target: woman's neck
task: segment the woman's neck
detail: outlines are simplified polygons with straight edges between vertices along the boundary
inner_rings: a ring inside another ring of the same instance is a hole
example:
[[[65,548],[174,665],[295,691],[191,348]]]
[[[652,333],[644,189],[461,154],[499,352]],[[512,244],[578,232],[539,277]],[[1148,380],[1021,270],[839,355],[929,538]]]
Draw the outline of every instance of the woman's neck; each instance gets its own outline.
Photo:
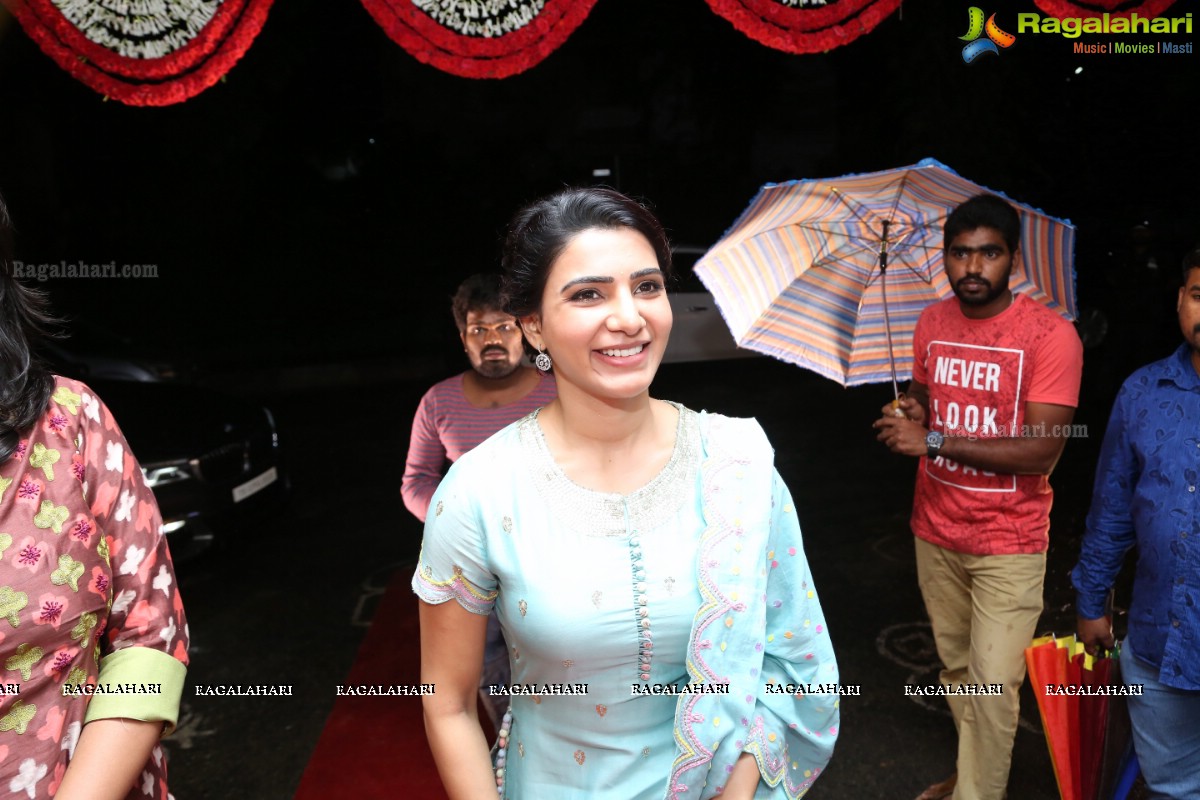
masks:
[[[541,411],[539,422],[554,459],[569,477],[580,485],[599,491],[629,493],[644,485],[664,467],[674,449],[678,418],[678,411],[667,403],[651,399],[647,393],[621,401],[605,401],[560,387],[559,398]]]

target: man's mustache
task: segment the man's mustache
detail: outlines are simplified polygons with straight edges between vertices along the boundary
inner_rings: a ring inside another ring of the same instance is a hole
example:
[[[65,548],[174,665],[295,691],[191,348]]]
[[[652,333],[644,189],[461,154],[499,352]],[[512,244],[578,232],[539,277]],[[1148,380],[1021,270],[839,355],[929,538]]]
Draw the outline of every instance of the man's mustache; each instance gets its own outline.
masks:
[[[490,345],[492,346],[487,346],[482,349],[481,356],[490,352],[495,352],[503,354],[507,354],[507,351],[504,347],[496,345]]]

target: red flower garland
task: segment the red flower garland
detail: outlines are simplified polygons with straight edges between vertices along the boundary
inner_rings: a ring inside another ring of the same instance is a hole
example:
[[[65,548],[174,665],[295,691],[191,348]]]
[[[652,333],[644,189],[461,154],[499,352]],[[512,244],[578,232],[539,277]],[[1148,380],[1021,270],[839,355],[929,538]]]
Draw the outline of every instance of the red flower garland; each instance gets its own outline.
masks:
[[[200,93],[221,79],[244,54],[264,24],[272,0],[223,0],[211,18],[187,43],[160,57],[142,58],[126,56],[90,39],[49,0],[0,0],[8,7],[27,33],[43,51],[74,77],[106,97],[134,106],[164,106],[184,101]]]
[[[1160,15],[1168,8],[1174,4],[1175,0],[1145,0],[1139,6],[1123,8],[1119,12],[1113,9],[1126,4],[1129,0],[1090,0],[1085,5],[1069,0],[1034,0],[1036,7],[1049,16],[1060,18],[1094,17],[1107,12],[1116,16],[1127,17],[1134,13],[1144,17],[1152,17]]]
[[[744,34],[769,47],[795,54],[823,52],[844,45],[869,32],[898,8],[901,0],[832,0],[826,5],[794,8],[779,0],[706,0],[711,8]]]
[[[538,64],[563,43],[588,15],[596,0],[544,0],[539,10],[533,10],[532,2],[507,11],[508,19],[515,19],[523,12],[529,19],[519,24],[515,22],[507,24],[514,29],[495,35],[490,32],[471,35],[441,22],[418,7],[413,0],[362,0],[364,6],[389,37],[420,61],[455,75],[471,78],[504,78],[524,71]],[[478,24],[462,19],[462,26]]]

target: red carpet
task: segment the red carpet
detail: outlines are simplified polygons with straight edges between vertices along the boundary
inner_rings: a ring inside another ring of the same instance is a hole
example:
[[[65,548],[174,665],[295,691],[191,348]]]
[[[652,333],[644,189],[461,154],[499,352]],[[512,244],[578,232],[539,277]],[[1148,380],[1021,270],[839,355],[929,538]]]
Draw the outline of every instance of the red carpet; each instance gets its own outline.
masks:
[[[426,742],[420,696],[338,696],[295,795],[298,800],[326,800],[332,797],[353,797],[359,800],[405,797],[423,800],[442,800],[446,798]],[[397,570],[381,602],[344,685],[414,685],[419,683],[419,638],[417,599],[410,587],[411,569]]]

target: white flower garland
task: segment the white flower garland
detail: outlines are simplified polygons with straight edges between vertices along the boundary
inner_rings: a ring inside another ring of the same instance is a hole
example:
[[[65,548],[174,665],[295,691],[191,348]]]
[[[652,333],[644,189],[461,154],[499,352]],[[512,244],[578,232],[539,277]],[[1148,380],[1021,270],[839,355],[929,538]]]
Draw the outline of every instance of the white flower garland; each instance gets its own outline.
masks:
[[[546,0],[413,0],[414,5],[437,22],[461,35],[488,38],[501,36],[523,28],[543,10]]]
[[[161,58],[187,45],[210,21],[224,0],[50,0],[67,19],[89,40],[122,56],[143,59]]]

